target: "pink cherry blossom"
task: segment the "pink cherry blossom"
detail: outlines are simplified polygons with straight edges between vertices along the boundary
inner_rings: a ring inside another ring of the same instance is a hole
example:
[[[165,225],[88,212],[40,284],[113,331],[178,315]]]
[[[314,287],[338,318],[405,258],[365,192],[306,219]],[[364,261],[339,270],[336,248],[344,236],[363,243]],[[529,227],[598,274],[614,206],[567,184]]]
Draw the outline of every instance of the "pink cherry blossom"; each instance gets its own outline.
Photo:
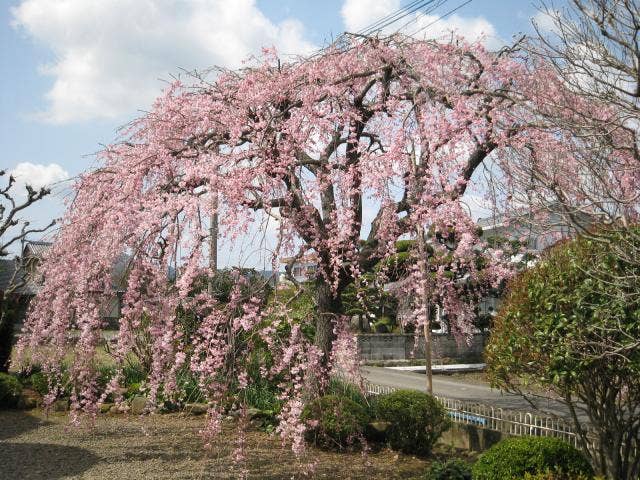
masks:
[[[304,424],[299,420],[306,394],[333,369],[357,374],[356,346],[340,308],[340,296],[347,285],[378,262],[395,254],[395,241],[424,229],[452,239],[434,243],[434,258],[446,258],[454,276],[440,264],[428,264],[416,254],[406,294],[442,305],[447,310],[454,331],[461,336],[470,333],[474,303],[458,278],[464,273],[469,283],[498,285],[510,272],[508,261],[497,250],[482,272],[475,265],[477,251],[486,247],[461,199],[488,158],[508,177],[512,172],[513,151],[532,148],[543,159],[564,151],[562,134],[535,126],[536,112],[516,101],[522,88],[530,93],[550,89],[554,95],[562,94],[560,84],[549,81],[550,70],[540,76],[511,52],[489,53],[480,45],[457,41],[447,44],[395,37],[354,41],[330,47],[316,56],[286,62],[269,49],[261,60],[236,71],[217,71],[217,77],[170,84],[147,115],[131,123],[121,139],[100,153],[101,167],[80,177],[59,234],[42,267],[45,284],[30,310],[19,349],[28,349],[47,371],[58,372],[69,347],[74,351],[70,372],[73,380],[72,409],[94,416],[105,397],[97,392],[95,361],[102,335],[101,308],[115,294],[111,266],[126,253],[127,269],[121,321],[113,352],[119,368],[123,367],[137,331],[145,329],[151,343],[150,402],[175,391],[177,370],[187,366],[212,404],[207,420],[206,435],[219,432],[227,385],[222,375],[230,355],[250,356],[251,346],[263,341],[273,356],[274,364],[260,370],[271,379],[279,375],[283,406],[278,431],[299,452],[303,447]],[[318,259],[316,340],[309,340],[278,295],[264,308],[256,297],[243,302],[237,289],[228,305],[219,304],[205,292],[193,294],[195,281],[211,274],[207,261],[208,223],[213,195],[217,195],[220,241],[234,244],[261,214],[275,216],[278,245],[273,254],[273,264],[299,252],[314,252]],[[193,336],[185,339],[175,314],[178,306],[195,312],[202,321]],[[255,338],[243,352],[231,352],[230,334]],[[378,208],[372,225],[364,225],[363,210],[370,204]],[[240,360],[235,374],[244,389],[250,380]],[[178,269],[177,281],[167,281],[170,268]],[[120,375],[108,387],[115,392]]]

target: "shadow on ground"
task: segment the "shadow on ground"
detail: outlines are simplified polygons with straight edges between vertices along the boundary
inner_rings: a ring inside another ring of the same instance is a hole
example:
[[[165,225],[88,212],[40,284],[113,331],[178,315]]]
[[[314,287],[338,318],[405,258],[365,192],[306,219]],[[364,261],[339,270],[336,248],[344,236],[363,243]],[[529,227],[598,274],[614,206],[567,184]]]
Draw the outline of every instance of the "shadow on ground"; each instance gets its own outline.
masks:
[[[0,442],[18,436],[31,430],[50,425],[50,422],[29,414],[28,412],[17,410],[0,410]]]
[[[10,480],[33,480],[58,479],[81,474],[99,461],[100,459],[88,450],[77,447],[44,443],[24,443],[17,440],[11,442],[12,438],[18,437],[22,434],[34,429],[47,427],[51,423],[20,411],[2,411],[0,415],[0,478]],[[75,460],[69,463],[70,458]]]
[[[2,479],[28,479],[33,480],[58,479],[81,474],[95,464],[99,459],[88,451],[80,448],[50,444],[28,443],[1,443],[0,448],[0,463],[2,467]],[[74,458],[74,462],[69,462],[68,458]]]

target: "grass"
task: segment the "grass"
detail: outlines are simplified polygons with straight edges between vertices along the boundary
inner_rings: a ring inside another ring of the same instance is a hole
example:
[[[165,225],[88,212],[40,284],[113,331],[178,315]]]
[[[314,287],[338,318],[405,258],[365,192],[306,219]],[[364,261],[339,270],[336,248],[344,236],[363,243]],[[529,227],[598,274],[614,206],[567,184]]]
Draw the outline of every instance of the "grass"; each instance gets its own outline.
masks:
[[[215,440],[211,449],[205,450],[199,433],[205,418],[174,414],[139,417],[127,415],[100,415],[94,428],[69,428],[67,415],[53,415],[46,417],[37,411],[28,412],[6,411],[0,413],[0,462],[4,478],[11,479],[79,478],[94,479],[137,479],[141,478],[168,479],[216,479],[239,478],[244,468],[249,478],[264,479],[316,478],[339,479],[386,479],[421,478],[432,460],[420,459],[386,450],[368,453],[335,453],[318,450],[310,447],[303,458],[297,459],[286,446],[282,446],[278,437],[256,430],[250,430],[246,437],[247,461],[241,465],[233,464],[232,455],[237,438],[234,422],[225,422],[222,435]],[[453,455],[442,447],[436,451],[433,459],[445,460]],[[305,478],[303,471],[312,462],[316,462],[315,471]]]

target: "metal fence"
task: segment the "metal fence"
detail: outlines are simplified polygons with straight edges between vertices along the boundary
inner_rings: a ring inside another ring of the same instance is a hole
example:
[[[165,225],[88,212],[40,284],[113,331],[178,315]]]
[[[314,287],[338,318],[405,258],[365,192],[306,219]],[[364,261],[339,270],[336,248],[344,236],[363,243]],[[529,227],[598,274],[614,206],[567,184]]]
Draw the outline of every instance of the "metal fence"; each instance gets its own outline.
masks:
[[[482,404],[469,402],[438,396],[434,396],[444,407],[452,421],[456,423],[473,425],[515,436],[543,436],[559,438],[577,447],[578,437],[572,425],[561,418],[535,414],[530,412],[513,411]],[[392,387],[365,383],[367,394],[374,395],[390,393],[398,389]]]
[[[477,403],[463,401],[434,395],[437,400],[443,405],[452,421],[456,423],[472,425],[514,436],[552,437],[562,439],[580,450],[579,437],[572,422],[568,422],[561,418],[536,414],[530,412],[514,411]],[[386,394],[398,390],[397,388],[365,382],[366,392],[370,395]],[[599,452],[601,447],[596,433],[590,429],[586,434],[587,446],[590,452]],[[634,457],[638,455],[639,446],[636,442],[631,446]],[[626,448],[623,444],[622,449]]]

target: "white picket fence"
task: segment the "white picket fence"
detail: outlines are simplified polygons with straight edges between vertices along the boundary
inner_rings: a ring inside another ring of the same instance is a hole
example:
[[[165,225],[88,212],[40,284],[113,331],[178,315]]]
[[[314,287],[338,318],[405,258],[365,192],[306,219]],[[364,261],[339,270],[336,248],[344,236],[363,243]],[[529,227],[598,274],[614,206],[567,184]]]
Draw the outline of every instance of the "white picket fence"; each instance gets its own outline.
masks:
[[[578,437],[572,425],[561,418],[540,415],[529,412],[513,411],[482,404],[469,402],[438,396],[434,396],[444,407],[452,421],[456,423],[475,425],[481,427],[511,435],[522,436],[543,436],[559,438],[577,447]],[[367,382],[365,386],[368,394],[373,395],[392,393],[397,388],[373,384]]]

